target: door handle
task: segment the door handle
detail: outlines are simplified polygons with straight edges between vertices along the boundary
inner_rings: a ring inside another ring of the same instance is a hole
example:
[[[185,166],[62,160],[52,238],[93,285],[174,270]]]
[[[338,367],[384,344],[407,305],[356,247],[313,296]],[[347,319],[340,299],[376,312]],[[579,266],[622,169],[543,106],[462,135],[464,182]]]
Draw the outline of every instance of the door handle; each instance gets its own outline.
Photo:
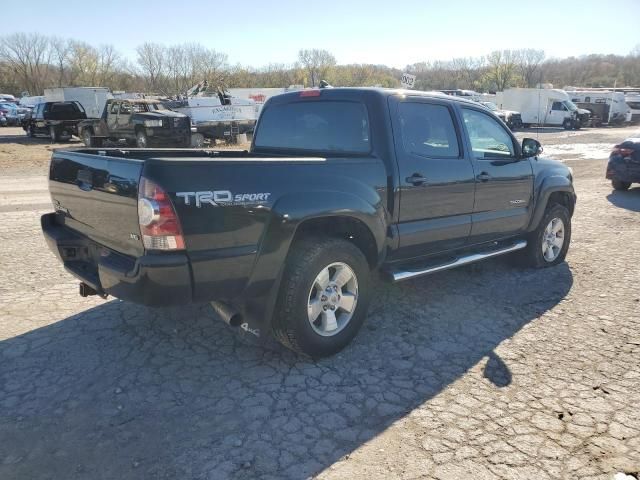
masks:
[[[406,177],[405,181],[416,186],[422,185],[427,182],[427,178],[418,173],[414,173],[412,176]]]
[[[482,172],[476,176],[476,179],[479,181],[486,182],[490,180],[492,178],[491,175],[486,172]]]

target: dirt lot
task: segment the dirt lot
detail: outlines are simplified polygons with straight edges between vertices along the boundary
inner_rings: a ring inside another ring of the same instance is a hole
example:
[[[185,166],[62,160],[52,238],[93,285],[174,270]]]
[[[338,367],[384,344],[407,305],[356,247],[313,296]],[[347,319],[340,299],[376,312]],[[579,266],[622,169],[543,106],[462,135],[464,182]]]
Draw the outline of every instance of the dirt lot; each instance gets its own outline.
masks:
[[[84,299],[77,295],[77,283],[46,250],[39,228],[39,214],[51,209],[44,179],[51,147],[45,140],[28,141],[18,129],[0,129],[0,409],[0,479],[301,479],[317,476],[322,479],[612,479],[617,472],[639,475],[640,461],[640,188],[614,193],[603,177],[606,157],[613,143],[634,133],[636,128],[572,131],[544,130],[538,134],[547,155],[567,161],[574,169],[578,197],[572,244],[566,264],[542,271],[515,269],[503,258],[397,285],[377,284],[374,302],[363,331],[343,354],[314,364],[303,360],[276,345],[257,347],[245,342],[204,307],[156,311],[116,300]]]

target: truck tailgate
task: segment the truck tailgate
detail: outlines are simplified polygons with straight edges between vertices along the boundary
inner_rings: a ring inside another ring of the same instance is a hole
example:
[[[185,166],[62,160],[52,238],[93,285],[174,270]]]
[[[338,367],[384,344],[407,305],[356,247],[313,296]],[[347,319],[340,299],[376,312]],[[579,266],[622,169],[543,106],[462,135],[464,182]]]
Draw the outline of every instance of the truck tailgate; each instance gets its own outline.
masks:
[[[49,188],[56,214],[56,223],[63,224],[102,245],[121,253],[136,257],[143,254],[144,250],[140,235],[137,208],[138,186],[144,162],[142,160],[118,158],[102,155],[68,151],[60,151],[53,154],[50,167]]]

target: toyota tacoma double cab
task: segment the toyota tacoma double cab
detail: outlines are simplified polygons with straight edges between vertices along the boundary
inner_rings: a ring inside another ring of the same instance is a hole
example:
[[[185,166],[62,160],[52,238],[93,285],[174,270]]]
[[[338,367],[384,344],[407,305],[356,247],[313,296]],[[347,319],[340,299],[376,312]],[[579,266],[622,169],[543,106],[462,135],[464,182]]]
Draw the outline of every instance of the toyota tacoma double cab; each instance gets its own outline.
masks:
[[[101,118],[82,121],[78,126],[79,136],[87,147],[101,147],[105,140],[116,142],[122,141],[139,148],[144,148],[155,146],[189,147],[191,142],[191,127],[189,117],[183,114],[169,110],[159,100],[131,99],[111,99],[106,102]]]
[[[575,199],[571,170],[559,162],[541,158],[541,145],[532,138],[519,143],[504,123],[478,103],[436,93],[364,88],[328,88],[307,90],[271,97],[262,110],[249,151],[87,149],[54,151],[50,166],[49,188],[55,211],[42,217],[42,228],[49,246],[68,271],[80,279],[80,294],[108,296],[152,306],[209,302],[226,322],[262,339],[271,333],[288,348],[312,357],[331,355],[345,347],[355,336],[366,317],[375,269],[391,282],[399,282],[500,255],[513,254],[525,265],[548,268],[564,261],[570,242]]]

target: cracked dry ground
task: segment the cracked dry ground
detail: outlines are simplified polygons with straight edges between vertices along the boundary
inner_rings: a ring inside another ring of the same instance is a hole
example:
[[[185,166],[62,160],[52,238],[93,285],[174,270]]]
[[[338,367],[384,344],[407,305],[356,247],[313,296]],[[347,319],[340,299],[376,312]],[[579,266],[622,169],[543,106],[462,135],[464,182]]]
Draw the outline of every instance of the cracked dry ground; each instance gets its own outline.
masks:
[[[0,212],[0,479],[299,479],[317,475],[321,479],[395,478],[482,479],[611,479],[616,472],[640,472],[640,274],[640,188],[614,195],[603,178],[603,161],[574,162],[579,200],[574,222],[574,240],[566,264],[545,271],[519,270],[500,259],[394,286],[378,284],[370,315],[355,342],[340,355],[313,364],[275,345],[253,346],[214,318],[206,306],[154,311],[116,300],[82,299],[77,294],[77,284],[46,249],[37,224],[42,202],[30,192]]]

